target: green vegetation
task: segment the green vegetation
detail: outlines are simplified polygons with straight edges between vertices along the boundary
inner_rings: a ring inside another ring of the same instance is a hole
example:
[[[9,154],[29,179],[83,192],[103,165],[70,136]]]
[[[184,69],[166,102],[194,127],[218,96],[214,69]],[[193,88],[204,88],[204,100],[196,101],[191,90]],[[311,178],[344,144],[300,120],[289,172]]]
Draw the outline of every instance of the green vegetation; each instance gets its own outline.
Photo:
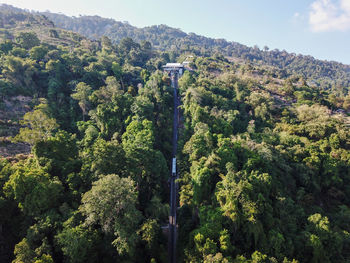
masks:
[[[261,85],[257,79],[235,77],[234,69],[228,68],[225,61],[198,58],[193,62],[199,74],[186,73],[179,81],[182,89],[184,124],[182,139],[183,150],[180,158],[181,162],[180,227],[179,242],[183,260],[187,262],[290,262],[294,260],[301,262],[346,262],[348,258],[350,235],[344,214],[348,206],[350,163],[349,144],[350,134],[344,118],[332,113],[328,107],[334,107],[330,102],[332,96],[320,90],[314,90],[299,81],[294,82],[290,79],[278,87],[274,86],[273,94],[269,85]],[[279,101],[280,97],[276,94],[285,92],[287,84],[289,92],[283,95],[284,102]],[[208,62],[216,64],[215,70],[208,69]],[[218,69],[222,72],[218,76]]]
[[[165,63],[146,41],[140,44],[126,38],[118,47],[105,38],[96,46],[87,40],[77,47],[56,46],[41,42],[33,32],[20,34],[16,40],[3,42],[1,56],[0,80],[4,87],[1,91],[1,101],[7,103],[12,97],[21,95],[30,98],[27,111],[21,118],[17,135],[13,137],[12,142],[24,141],[31,146],[31,155],[0,159],[1,197],[0,208],[2,216],[0,223],[3,230],[0,235],[1,243],[6,245],[0,254],[2,262],[90,262],[101,259],[105,262],[155,260],[159,262],[166,261],[167,242],[159,226],[166,225],[168,209],[167,177],[169,173],[166,160],[170,158],[171,146],[170,142],[172,118],[172,94],[169,78],[158,70],[158,64]]]
[[[163,25],[140,28],[135,27],[125,22],[119,22],[112,19],[108,19],[97,16],[90,16],[70,17],[60,14],[45,12],[43,14],[53,21],[58,27],[77,32],[92,39],[98,39],[103,36],[107,36],[116,43],[119,43],[123,38],[130,37],[139,42],[145,40],[150,41],[153,46],[158,49],[164,51],[170,51],[180,54],[184,52],[191,52],[197,55],[204,56],[210,56],[219,53],[224,55],[230,59],[247,61],[256,65],[265,65],[275,67],[281,70],[287,75],[300,75],[307,78],[311,85],[319,86],[325,89],[333,89],[341,93],[350,86],[350,66],[332,61],[321,61],[309,56],[304,56],[299,54],[289,53],[284,50],[269,50],[268,46],[260,50],[257,46],[249,47],[236,42],[230,42],[223,39],[213,39],[191,33],[187,34],[180,30]]]
[[[46,17],[42,15],[37,15],[21,9],[4,4],[0,5],[0,39],[5,40],[15,40],[18,42],[22,42],[23,48],[28,49],[31,47],[36,46],[38,42],[38,38],[42,41],[51,44],[68,46],[75,45],[81,41],[83,37],[76,33],[59,28],[54,27],[54,23]],[[30,32],[35,32],[36,36],[34,39]]]
[[[117,44],[106,37],[93,41],[82,38],[69,44],[53,26],[43,26],[40,35],[34,30],[20,31],[17,26],[31,17],[37,22],[40,16],[11,9],[7,11],[15,37],[4,39],[0,44],[0,146],[8,149],[20,140],[30,146],[31,154],[0,156],[0,262],[167,262],[167,239],[161,228],[167,225],[169,208],[169,190],[168,183],[172,144],[173,93],[169,77],[160,70],[162,65],[172,60],[180,61],[192,54],[190,68],[179,80],[181,104],[178,156],[180,194],[178,214],[179,233],[177,250],[179,262],[348,262],[350,253],[350,139],[349,124],[350,96],[346,85],[331,89],[310,86],[309,77],[251,61],[235,62],[218,53],[197,52],[198,47],[189,45],[189,49],[176,48],[172,51],[161,51],[153,48],[150,42],[124,38]],[[13,103],[22,108],[12,115]],[[342,69],[334,69],[337,74],[343,75]],[[62,44],[50,42],[53,37]]]

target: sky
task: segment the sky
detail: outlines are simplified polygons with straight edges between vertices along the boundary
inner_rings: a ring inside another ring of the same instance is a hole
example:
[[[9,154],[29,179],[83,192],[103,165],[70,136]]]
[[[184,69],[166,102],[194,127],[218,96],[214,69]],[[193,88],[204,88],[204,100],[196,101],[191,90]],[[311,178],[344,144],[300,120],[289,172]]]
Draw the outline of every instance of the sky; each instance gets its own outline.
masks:
[[[40,11],[60,12],[70,16],[89,15],[96,15],[121,21],[127,21],[132,25],[140,27],[163,24],[180,29],[188,33],[191,32],[213,38],[223,38],[229,41],[235,41],[250,46],[256,45],[260,48],[266,46],[272,49],[284,50],[298,54],[311,55],[319,59],[338,61],[350,65],[350,0],[204,0],[77,0],[0,0],[0,3],[10,4],[17,7]]]

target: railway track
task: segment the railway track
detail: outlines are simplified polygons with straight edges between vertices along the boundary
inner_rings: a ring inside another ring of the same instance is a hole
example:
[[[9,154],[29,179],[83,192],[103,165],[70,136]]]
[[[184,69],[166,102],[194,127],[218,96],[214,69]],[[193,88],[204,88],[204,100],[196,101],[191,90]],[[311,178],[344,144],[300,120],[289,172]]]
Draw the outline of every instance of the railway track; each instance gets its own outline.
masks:
[[[174,72],[171,77],[171,84],[173,88],[174,94],[174,111],[172,143],[173,147],[172,148],[172,166],[170,178],[170,204],[169,227],[169,239],[168,243],[169,263],[176,263],[176,253],[177,231],[177,225],[176,216],[177,204],[178,188],[178,184],[176,180],[178,177],[176,166],[176,159],[177,147],[178,133],[179,115],[179,111],[178,107],[180,103],[178,96],[178,73]]]

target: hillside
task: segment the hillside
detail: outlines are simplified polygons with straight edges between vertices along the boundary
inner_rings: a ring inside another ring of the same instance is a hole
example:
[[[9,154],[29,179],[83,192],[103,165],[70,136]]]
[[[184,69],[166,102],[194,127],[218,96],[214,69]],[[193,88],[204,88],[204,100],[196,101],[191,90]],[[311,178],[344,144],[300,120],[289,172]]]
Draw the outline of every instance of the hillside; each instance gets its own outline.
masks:
[[[324,61],[315,59],[311,56],[289,53],[285,51],[273,50],[262,50],[256,47],[250,47],[234,42],[229,42],[223,39],[215,39],[209,38],[192,33],[188,34],[180,30],[163,25],[139,28],[112,19],[108,19],[97,16],[90,16],[70,17],[60,14],[45,12],[43,14],[53,21],[56,26],[77,32],[92,39],[98,39],[104,35],[107,36],[116,43],[119,43],[122,38],[129,37],[139,42],[143,40],[150,41],[154,47],[161,50],[186,51],[194,52],[198,55],[211,55],[216,53],[220,53],[229,57],[241,58],[252,63],[275,66],[286,71],[287,74],[294,74],[301,75],[318,85],[326,89],[337,89],[339,94],[346,93],[350,84],[350,66],[335,62]],[[343,91],[341,87],[347,87]]]
[[[55,27],[53,22],[46,17],[42,15],[38,15],[29,13],[24,10],[7,5],[3,4],[0,7],[0,40],[13,40],[22,32],[28,32],[28,31],[36,33],[39,39],[44,42],[49,44],[56,45],[72,46],[80,42],[84,38],[76,33],[59,28]]]
[[[265,63],[252,62],[241,57],[228,56],[190,46],[163,51],[149,42],[125,38],[114,44],[107,36],[94,41],[83,38],[79,42],[69,38],[54,42],[50,36],[50,28],[62,32],[40,14],[11,9],[0,14],[12,18],[1,27],[13,36],[0,40],[0,161],[0,262],[71,263],[116,262],[169,262],[167,230],[170,224],[170,205],[177,212],[177,262],[232,263],[295,263],[324,262],[341,263],[350,261],[350,94],[339,96],[339,90],[311,86],[312,80],[297,74],[289,75],[285,69]],[[164,63],[188,60],[190,69],[176,79],[161,70]],[[170,195],[169,181],[178,183],[178,200]],[[171,170],[175,150],[178,180]],[[62,29],[68,36],[74,33]]]
[[[46,16],[40,18],[44,23],[75,32],[91,39],[98,39],[104,36],[108,37],[115,43],[119,43],[124,37],[129,37],[138,42],[146,40],[151,42],[152,46],[159,50],[166,51],[186,51],[193,52],[198,55],[212,55],[216,53],[222,54],[230,58],[239,58],[251,63],[262,65],[269,65],[285,70],[287,75],[300,75],[308,79],[312,85],[320,86],[325,89],[332,89],[337,92],[338,96],[346,95],[350,84],[350,65],[346,65],[332,61],[324,61],[315,59],[314,57],[277,50],[260,49],[256,47],[249,47],[236,42],[230,42],[223,39],[214,39],[198,35],[194,33],[187,34],[181,30],[162,25],[139,28],[133,26],[125,22],[121,22],[97,16],[90,16],[70,17],[63,14],[58,14],[47,12],[37,13]],[[17,8],[7,5],[1,5],[0,10],[1,11],[22,13],[23,17],[30,17],[28,11]],[[72,39],[75,41],[80,39],[78,35],[70,35],[62,30],[61,35]],[[35,31],[40,33],[40,29]],[[47,17],[50,21],[46,20]]]
[[[17,134],[20,128],[19,120],[23,117],[24,114],[32,109],[32,90],[43,74],[38,74],[38,65],[36,65],[36,61],[53,49],[53,46],[62,46],[70,48],[79,45],[85,38],[74,32],[55,27],[52,21],[42,15],[32,14],[21,9],[6,5],[0,5],[0,53],[15,56],[13,57],[9,56],[8,59],[2,60],[3,63],[0,69],[0,155],[7,157],[13,156],[17,154],[26,154],[30,153],[30,146],[20,142],[12,143],[9,138]],[[21,62],[10,58],[20,57],[24,58],[30,55],[25,61]],[[27,80],[30,75],[33,79],[31,81]],[[6,72],[5,67],[12,69]],[[7,82],[6,76],[12,80]],[[88,46],[90,41],[86,40]],[[53,54],[52,59],[56,55]],[[45,59],[49,59],[48,55]]]

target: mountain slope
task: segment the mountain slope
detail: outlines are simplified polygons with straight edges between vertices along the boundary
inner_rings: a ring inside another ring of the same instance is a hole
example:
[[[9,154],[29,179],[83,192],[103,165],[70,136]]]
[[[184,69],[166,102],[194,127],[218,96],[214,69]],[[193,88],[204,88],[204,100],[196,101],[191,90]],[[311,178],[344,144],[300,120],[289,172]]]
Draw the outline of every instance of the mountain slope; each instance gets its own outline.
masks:
[[[41,14],[43,14],[53,21],[56,26],[75,31],[88,37],[95,39],[105,35],[117,43],[122,39],[126,37],[130,37],[137,41],[147,40],[151,42],[154,47],[163,50],[182,50],[195,51],[197,54],[206,55],[217,53],[221,53],[226,56],[241,58],[253,63],[271,65],[285,70],[289,74],[296,74],[301,75],[318,85],[326,89],[333,88],[346,87],[350,86],[350,66],[342,63],[318,60],[310,56],[299,55],[277,50],[261,50],[256,47],[248,47],[236,42],[230,42],[223,39],[214,39],[198,35],[191,33],[187,34],[179,29],[172,28],[165,25],[161,25],[141,28],[134,27],[126,23],[119,22],[112,19],[108,19],[97,16],[90,16],[70,17],[60,14],[46,12]],[[343,92],[347,93],[347,89],[344,91],[339,90],[339,96]]]
[[[41,42],[31,31],[39,20],[39,30],[53,29],[52,24],[44,25],[45,16],[12,11],[12,26],[7,22],[3,29],[10,28],[15,39],[0,43],[0,159],[0,262],[168,262],[167,238],[163,234],[169,219],[169,182],[172,153],[172,126],[174,119],[174,93],[169,76],[160,70],[161,66],[177,57],[180,62],[188,53],[176,48],[173,52],[155,51],[148,42],[138,43],[129,38],[114,44],[105,37],[97,41],[83,40],[69,46],[54,43],[48,45],[44,34]],[[179,179],[177,262],[225,262],[229,263],[278,262],[290,263],[323,262],[350,263],[350,132],[349,128],[350,96],[342,98],[321,89],[309,86],[306,79],[298,76],[289,77],[285,70],[264,64],[252,63],[244,59],[215,54],[211,56],[193,55],[190,60],[191,71],[187,70],[179,80],[179,127],[176,159]],[[27,147],[11,148],[16,141],[27,142]],[[18,31],[25,22],[25,34]],[[29,36],[32,41],[22,41]]]
[[[22,32],[34,32],[38,37],[42,41],[49,44],[55,45],[59,45],[70,46],[75,45],[83,39],[83,37],[76,33],[59,28],[55,27],[53,22],[43,15],[34,14],[18,8],[13,7],[8,5],[2,4],[0,7],[0,40],[13,40]]]
[[[336,91],[338,96],[347,95],[350,84],[350,65],[345,65],[339,62],[318,60],[311,56],[290,53],[276,49],[270,51],[267,49],[262,50],[257,47],[249,47],[236,42],[230,42],[223,39],[214,39],[198,35],[191,33],[187,34],[179,29],[172,28],[165,25],[158,25],[141,28],[134,27],[126,22],[120,22],[113,19],[104,18],[97,16],[90,16],[70,17],[63,14],[59,14],[47,12],[35,12],[31,14],[45,15],[42,18],[46,23],[50,23],[47,18],[51,20],[57,27],[73,31],[92,39],[98,39],[103,36],[109,37],[114,43],[118,43],[124,38],[129,37],[138,42],[145,40],[150,41],[153,47],[159,50],[176,52],[183,51],[188,51],[200,55],[208,56],[218,53],[231,58],[239,58],[253,64],[274,66],[285,71],[289,75],[300,75],[307,79],[309,83],[326,89],[332,89]],[[15,13],[30,17],[29,11],[2,4],[0,7],[1,17],[5,11]],[[78,35],[70,36],[75,40],[80,40]],[[69,37],[65,31],[61,34]]]

